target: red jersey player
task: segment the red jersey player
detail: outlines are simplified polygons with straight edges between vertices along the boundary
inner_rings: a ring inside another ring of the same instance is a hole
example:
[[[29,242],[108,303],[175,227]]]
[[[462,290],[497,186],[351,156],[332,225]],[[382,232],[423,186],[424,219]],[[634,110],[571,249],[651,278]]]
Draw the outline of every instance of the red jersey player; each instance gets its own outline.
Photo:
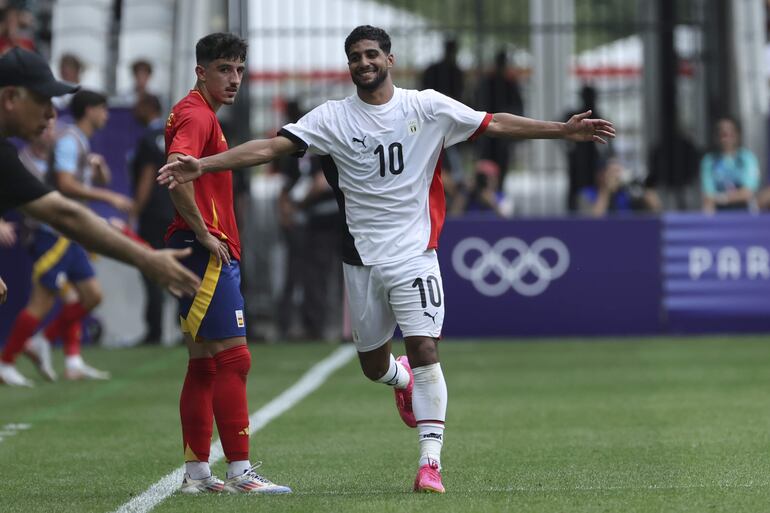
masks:
[[[240,242],[233,209],[232,174],[229,170],[221,174],[205,176],[170,193],[177,212],[166,235],[168,247],[192,249],[192,255],[182,262],[203,280],[196,297],[180,300],[181,323],[189,353],[188,369],[180,400],[180,410],[186,473],[180,490],[185,493],[217,492],[246,493],[290,493],[291,489],[273,483],[256,473],[249,460],[249,420],[246,392],[246,382],[251,360],[245,339],[244,302],[240,290]],[[227,150],[227,144],[215,113],[221,106],[233,104],[242,79],[247,43],[233,34],[215,33],[202,38],[196,45],[196,86],[173,107],[168,119],[165,133],[167,160],[171,162],[184,155],[200,158]],[[227,478],[224,482],[212,475],[208,461],[214,418],[217,425],[223,449],[228,462]]]

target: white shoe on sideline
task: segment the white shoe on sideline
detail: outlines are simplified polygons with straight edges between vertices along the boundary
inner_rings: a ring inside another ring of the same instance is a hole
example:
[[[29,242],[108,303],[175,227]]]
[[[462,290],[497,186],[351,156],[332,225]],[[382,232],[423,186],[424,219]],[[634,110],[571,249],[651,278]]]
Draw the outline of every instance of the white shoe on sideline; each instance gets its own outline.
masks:
[[[22,375],[12,364],[0,363],[0,382],[1,382],[9,386],[24,387],[34,387],[34,382],[33,382]]]
[[[109,380],[111,376],[110,372],[97,369],[90,366],[83,361],[81,357],[75,357],[77,358],[68,357],[68,361],[65,361],[65,378],[69,380]]]
[[[24,348],[24,354],[32,360],[40,374],[48,381],[56,381],[57,375],[53,368],[52,361],[51,347],[49,343],[42,334],[37,334],[32,339],[28,340]]]

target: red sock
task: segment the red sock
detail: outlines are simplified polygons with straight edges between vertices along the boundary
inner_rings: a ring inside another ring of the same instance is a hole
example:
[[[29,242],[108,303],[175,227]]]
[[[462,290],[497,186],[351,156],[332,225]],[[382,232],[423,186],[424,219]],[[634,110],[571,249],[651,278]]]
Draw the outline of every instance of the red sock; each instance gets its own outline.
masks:
[[[217,368],[214,386],[214,395],[213,408],[218,430],[225,455],[228,462],[245,460],[249,460],[249,416],[246,392],[246,383],[251,364],[251,358],[250,353],[246,345],[240,345],[221,352],[215,355]]]
[[[52,343],[58,339],[64,337],[65,331],[70,323],[77,321],[79,323],[89,312],[78,302],[63,305],[55,319],[49,324],[44,333],[46,338]]]
[[[180,413],[182,428],[184,455],[185,461],[195,461],[208,462],[210,447],[213,430],[213,409],[212,405],[215,377],[217,373],[215,358],[197,358],[189,360],[188,369],[180,399]]]
[[[25,343],[35,332],[41,321],[33,316],[25,309],[20,312],[16,318],[3,350],[0,360],[4,363],[9,364],[13,364],[17,356],[22,350]]]
[[[64,356],[75,356],[80,354],[81,341],[82,337],[82,319],[69,323],[62,334],[63,348]]]

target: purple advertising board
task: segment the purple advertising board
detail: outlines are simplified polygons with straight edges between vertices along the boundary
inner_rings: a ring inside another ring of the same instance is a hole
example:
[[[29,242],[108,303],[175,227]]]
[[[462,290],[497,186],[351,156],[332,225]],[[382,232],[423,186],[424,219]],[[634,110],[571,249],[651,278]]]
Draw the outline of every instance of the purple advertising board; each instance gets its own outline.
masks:
[[[585,219],[502,220],[486,217],[448,219],[441,237],[439,253],[446,303],[444,334],[449,337],[510,336],[605,335],[656,334],[661,330],[660,219],[644,217],[623,217],[597,220]]]
[[[770,216],[741,213],[722,213],[712,216],[693,214],[665,215],[662,226],[663,292],[662,300],[667,330],[673,332],[757,332],[770,330]]]

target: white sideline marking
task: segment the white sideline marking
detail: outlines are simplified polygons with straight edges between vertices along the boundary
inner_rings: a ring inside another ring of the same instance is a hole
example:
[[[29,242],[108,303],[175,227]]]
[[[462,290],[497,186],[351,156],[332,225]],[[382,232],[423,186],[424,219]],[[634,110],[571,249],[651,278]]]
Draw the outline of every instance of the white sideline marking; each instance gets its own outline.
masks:
[[[356,353],[355,347],[350,344],[342,346],[326,358],[315,365],[292,386],[250,416],[250,431],[252,435],[263,428],[271,421],[290,409],[322,385],[330,375],[350,361]],[[113,513],[144,513],[148,512],[178,489],[183,478],[185,469],[184,465],[169,473],[145,491],[120,507]],[[217,440],[211,447],[209,461],[212,465],[224,457],[221,441]]]
[[[10,423],[2,427],[2,430],[0,430],[0,442],[2,442],[8,438],[13,436],[17,434],[18,432],[30,429],[31,425],[30,424],[16,423]]]

